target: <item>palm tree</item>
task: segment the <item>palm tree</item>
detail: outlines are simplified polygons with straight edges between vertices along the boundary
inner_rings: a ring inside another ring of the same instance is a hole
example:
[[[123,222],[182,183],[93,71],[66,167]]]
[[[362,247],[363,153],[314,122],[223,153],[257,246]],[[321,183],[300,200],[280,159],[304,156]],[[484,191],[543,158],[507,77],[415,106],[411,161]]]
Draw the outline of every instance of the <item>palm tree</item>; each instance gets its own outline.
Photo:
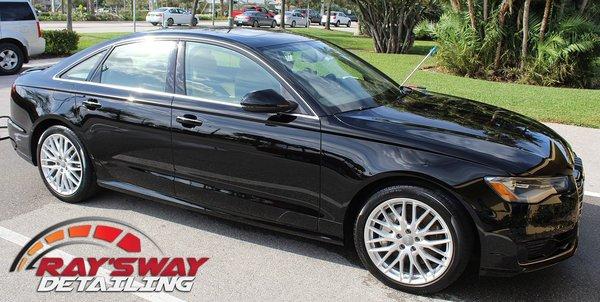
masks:
[[[327,13],[325,28],[326,30],[330,30],[330,20],[331,16],[330,15],[331,11],[331,7],[333,0],[329,0],[327,4],[326,15]]]
[[[551,9],[553,4],[553,0],[546,0],[543,17],[540,28],[539,38],[540,42],[544,40],[545,33],[547,30],[548,26],[548,22],[550,15]]]
[[[468,9],[468,13],[471,21],[471,25],[473,29],[473,30],[477,31],[476,21],[476,17],[475,13],[473,0],[467,0]]]
[[[72,0],[67,0],[67,29],[68,31],[72,31],[73,30],[72,26],[73,28],[72,22],[73,24],[72,15]]]
[[[523,11],[523,28],[522,26],[523,34],[522,41],[521,58],[520,69],[522,70],[524,69],[527,57],[529,33],[529,12],[530,8],[531,0],[525,0]]]

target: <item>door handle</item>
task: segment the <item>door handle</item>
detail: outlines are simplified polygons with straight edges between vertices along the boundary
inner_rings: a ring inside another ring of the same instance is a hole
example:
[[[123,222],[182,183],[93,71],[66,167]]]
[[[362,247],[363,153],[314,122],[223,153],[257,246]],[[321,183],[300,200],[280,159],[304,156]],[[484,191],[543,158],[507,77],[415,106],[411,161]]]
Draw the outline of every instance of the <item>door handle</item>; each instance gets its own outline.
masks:
[[[93,99],[89,99],[84,101],[83,100],[83,105],[87,108],[91,110],[95,110],[103,106],[97,101],[99,100]]]
[[[176,121],[181,124],[185,127],[189,128],[193,128],[199,126],[200,126],[204,123],[202,121],[198,120],[196,116],[187,114],[185,115],[176,117]]]

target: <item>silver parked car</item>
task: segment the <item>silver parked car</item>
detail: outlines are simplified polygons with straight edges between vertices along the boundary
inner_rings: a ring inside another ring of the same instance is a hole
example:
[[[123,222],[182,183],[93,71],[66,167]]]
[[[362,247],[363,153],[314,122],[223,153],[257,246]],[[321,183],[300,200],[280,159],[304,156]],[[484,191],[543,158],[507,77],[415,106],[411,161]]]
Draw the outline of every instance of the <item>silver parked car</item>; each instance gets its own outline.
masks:
[[[302,27],[308,27],[309,22],[306,17],[305,17],[299,12],[295,11],[289,12],[291,11],[287,11],[284,15],[284,20],[285,24],[290,26],[293,27],[301,26]],[[278,25],[282,24],[281,23],[281,18],[282,16],[283,15],[279,14],[275,16],[275,20],[276,20]]]

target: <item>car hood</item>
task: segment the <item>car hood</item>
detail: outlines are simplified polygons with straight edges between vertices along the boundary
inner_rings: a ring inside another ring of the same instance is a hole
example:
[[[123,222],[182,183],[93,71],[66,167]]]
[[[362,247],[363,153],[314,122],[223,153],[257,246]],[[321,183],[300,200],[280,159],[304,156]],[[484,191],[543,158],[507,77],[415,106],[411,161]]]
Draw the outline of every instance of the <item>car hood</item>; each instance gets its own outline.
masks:
[[[406,95],[396,100],[390,101],[379,107],[336,114],[337,119],[351,128],[370,138],[451,156],[501,169],[513,175],[551,175],[567,173],[573,169],[574,156],[568,143],[548,127],[532,119],[513,112],[483,103],[447,95],[409,89],[405,89]]]

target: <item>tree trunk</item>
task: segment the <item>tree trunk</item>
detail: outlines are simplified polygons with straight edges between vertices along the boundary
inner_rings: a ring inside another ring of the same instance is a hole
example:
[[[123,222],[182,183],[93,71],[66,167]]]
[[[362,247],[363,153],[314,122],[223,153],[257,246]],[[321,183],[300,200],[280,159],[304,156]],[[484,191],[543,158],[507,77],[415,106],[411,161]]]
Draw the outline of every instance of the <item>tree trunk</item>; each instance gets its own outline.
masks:
[[[588,1],[589,0],[582,0],[582,2],[579,9],[579,13],[582,14],[583,14],[587,5]]]
[[[509,11],[510,5],[511,0],[503,0],[499,10],[498,21],[498,25],[501,29],[504,27],[506,19],[506,15]],[[502,44],[503,37],[500,37],[500,40],[498,41],[494,62],[495,69],[499,69],[500,68],[500,64],[503,42]]]
[[[539,40],[542,41],[544,40],[544,37],[548,27],[548,22],[553,3],[553,0],[546,0],[543,17],[541,24],[539,36]]]
[[[469,18],[470,16],[471,25],[474,31],[477,31],[476,17],[475,13],[473,0],[467,0],[468,10]]]
[[[281,16],[280,23],[280,27],[283,31],[285,28],[285,15],[284,17],[285,12],[285,8],[286,2],[285,0],[281,0],[281,7],[280,18]],[[231,1],[233,0],[229,0]]]
[[[65,14],[65,0],[61,0],[61,13],[64,14]]]
[[[528,50],[529,30],[529,15],[531,0],[525,0],[523,11],[523,24],[522,28],[523,31],[521,55],[521,60],[520,69],[523,70],[525,66],[527,59]]]
[[[326,12],[326,20],[325,29],[327,30],[331,30],[330,25],[330,21],[331,17],[330,15],[331,11],[331,7],[333,0],[329,0],[327,3]]]
[[[224,16],[225,15],[225,11],[224,0],[220,0],[221,16]]]
[[[190,25],[193,26],[193,20],[194,20],[199,0],[194,0],[193,5],[191,12]],[[215,13],[213,12],[212,12],[213,14]]]
[[[87,0],[87,12],[93,15],[95,13],[94,11],[93,0]]]
[[[461,5],[460,0],[451,0],[451,4],[452,8],[455,12],[459,12],[461,9]]]
[[[72,31],[73,30],[72,21],[73,23],[72,16],[72,0],[68,0],[66,1],[67,5],[67,29],[68,31]]]
[[[483,20],[486,22],[489,16],[489,0],[483,0]]]

